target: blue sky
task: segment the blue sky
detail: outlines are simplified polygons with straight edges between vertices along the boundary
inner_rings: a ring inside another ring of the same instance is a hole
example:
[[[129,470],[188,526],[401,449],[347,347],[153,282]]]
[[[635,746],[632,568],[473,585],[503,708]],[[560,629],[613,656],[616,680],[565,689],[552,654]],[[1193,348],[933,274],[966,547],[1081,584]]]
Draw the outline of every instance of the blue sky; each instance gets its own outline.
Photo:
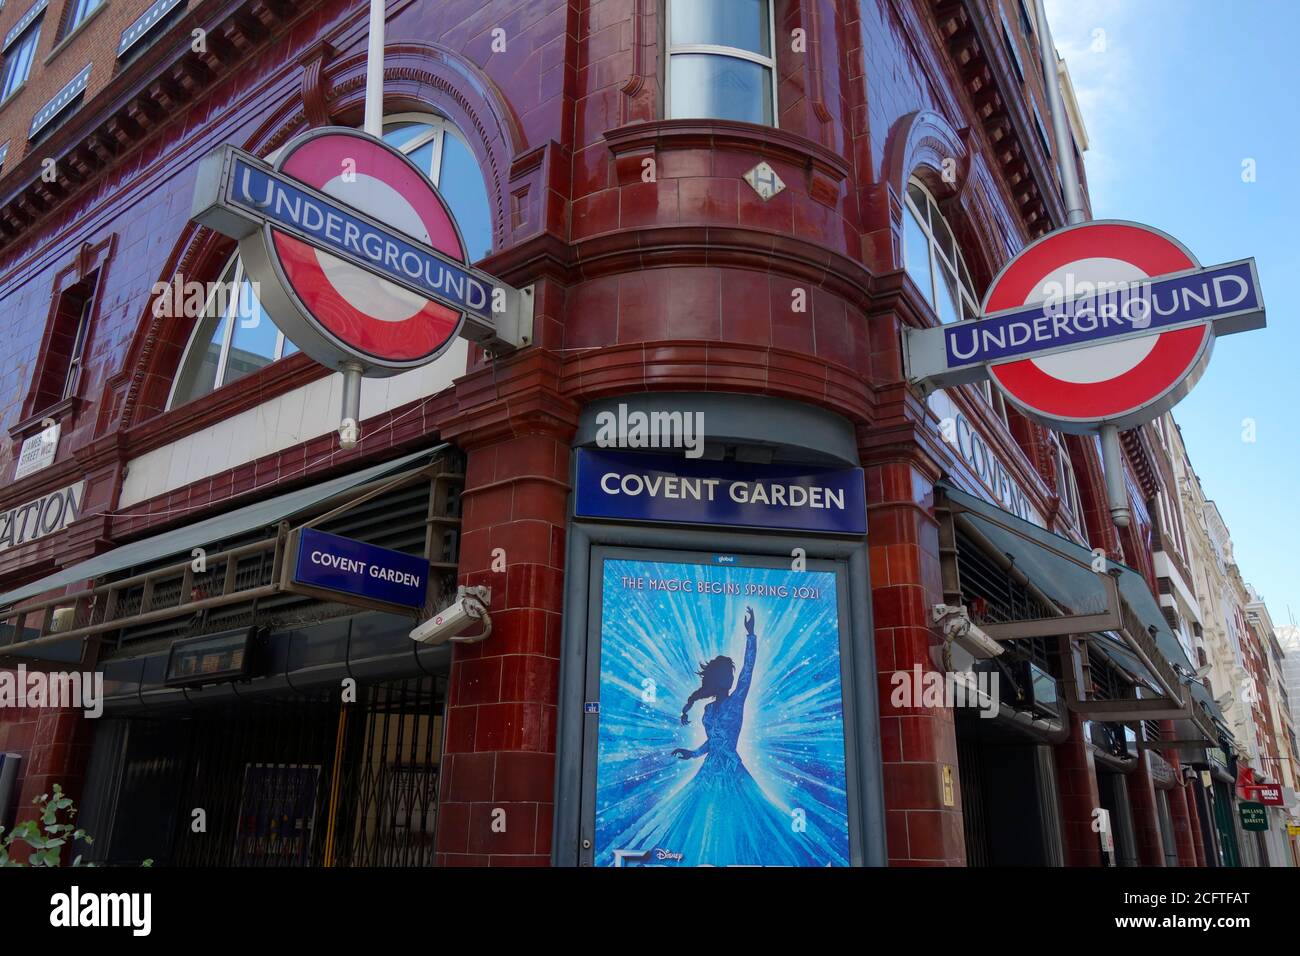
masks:
[[[1091,143],[1085,156],[1094,216],[1146,222],[1179,238],[1206,265],[1252,256],[1257,260],[1268,316],[1268,329],[1218,338],[1207,373],[1174,411],[1195,470],[1226,521],[1242,576],[1264,596],[1276,626],[1300,616],[1300,586],[1294,549],[1299,538],[1300,392],[1297,373],[1300,256],[1300,121],[1294,97],[1300,74],[1300,35],[1288,0],[1047,0],[1048,15],[1056,45],[1069,67]],[[1243,161],[1254,160],[1255,182],[1243,182]],[[1243,441],[1243,420],[1254,421],[1255,442]]]

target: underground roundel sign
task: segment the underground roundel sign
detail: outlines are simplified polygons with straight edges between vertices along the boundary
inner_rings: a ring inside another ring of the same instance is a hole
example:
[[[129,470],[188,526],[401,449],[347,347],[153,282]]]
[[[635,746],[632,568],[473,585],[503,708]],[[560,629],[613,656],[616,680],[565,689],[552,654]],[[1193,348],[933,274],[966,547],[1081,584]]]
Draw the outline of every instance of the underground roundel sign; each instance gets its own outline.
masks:
[[[226,145],[203,160],[195,197],[194,220],[238,239],[246,271],[260,285],[261,302],[290,340],[318,362],[332,367],[355,362],[370,376],[390,375],[428,363],[444,351],[468,323],[480,334],[464,333],[483,341],[494,327],[494,313],[513,307],[519,292],[468,266],[465,245],[449,208],[425,174],[400,151],[359,130],[330,127],[309,131],[286,144],[273,164]]]
[[[1030,416],[1061,431],[1090,432],[1107,423],[1126,428],[1151,419],[1173,406],[1189,391],[1207,365],[1215,335],[1263,327],[1263,304],[1253,259],[1203,268],[1182,244],[1152,227],[1123,221],[1093,221],[1052,232],[1024,249],[997,274],[985,297],[981,318],[911,333],[907,342],[909,378],[942,387],[989,376],[1012,403]]]

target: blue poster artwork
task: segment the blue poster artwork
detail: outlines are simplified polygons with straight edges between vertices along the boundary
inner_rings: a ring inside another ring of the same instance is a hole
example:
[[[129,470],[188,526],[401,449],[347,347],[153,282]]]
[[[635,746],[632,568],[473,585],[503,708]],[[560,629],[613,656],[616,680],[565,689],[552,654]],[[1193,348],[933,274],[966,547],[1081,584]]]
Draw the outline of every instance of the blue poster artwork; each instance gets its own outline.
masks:
[[[838,597],[835,572],[606,558],[602,579],[600,702],[596,779],[595,864],[605,866],[849,865],[849,843]]]

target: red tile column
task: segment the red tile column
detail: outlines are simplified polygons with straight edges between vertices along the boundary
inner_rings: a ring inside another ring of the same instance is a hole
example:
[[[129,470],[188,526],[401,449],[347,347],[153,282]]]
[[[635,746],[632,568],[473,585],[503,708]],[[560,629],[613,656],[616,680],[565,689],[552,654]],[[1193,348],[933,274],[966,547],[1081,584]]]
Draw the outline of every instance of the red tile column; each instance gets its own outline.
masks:
[[[1172,826],[1180,867],[1193,867],[1197,866],[1194,842],[1194,832],[1179,756],[1177,750],[1168,750],[1163,753],[1172,770],[1179,785],[1167,792]],[[1173,739],[1176,735],[1173,721],[1161,721],[1162,729],[1167,739]]]
[[[1125,777],[1133,819],[1139,863],[1144,866],[1165,866],[1164,850],[1157,812],[1154,786],[1145,759],[1141,759],[1135,769]]]
[[[1075,867],[1097,867],[1103,864],[1099,834],[1094,829],[1094,810],[1101,807],[1094,758],[1083,732],[1084,721],[1074,711],[1067,711],[1071,735],[1054,748],[1057,770],[1058,793],[1061,807],[1065,865]]]
[[[39,795],[51,793],[57,783],[79,808],[92,737],[90,722],[79,709],[23,708],[5,711],[0,722],[0,751],[20,753],[23,759],[21,763],[15,823],[40,818],[34,801]],[[27,851],[24,843],[15,850],[15,858],[25,862]],[[71,858],[65,848],[63,863],[69,863]],[[65,815],[60,822],[69,822]]]
[[[867,467],[870,562],[878,681],[889,865],[960,866],[965,862],[954,718],[951,709],[897,706],[891,701],[896,671],[909,673],[918,665],[925,673],[936,669],[930,651],[939,641],[928,625],[928,607],[941,602],[937,525],[933,513],[923,505],[932,501],[932,481],[911,463],[895,461]],[[944,768],[951,774],[951,805],[945,801]]]
[[[1207,867],[1206,854],[1200,819],[1200,815],[1194,788],[1200,786],[1199,776],[1185,783],[1181,788],[1187,805],[1195,856],[1195,866],[1200,867]]]
[[[468,375],[457,383],[457,408],[441,429],[443,437],[457,442],[467,455],[465,488],[462,497],[461,584],[490,586],[492,631],[484,642],[455,646],[450,672],[437,839],[438,861],[446,865],[549,866],[552,834],[558,685],[570,447],[577,411],[554,392],[554,365],[544,352],[514,364]]]

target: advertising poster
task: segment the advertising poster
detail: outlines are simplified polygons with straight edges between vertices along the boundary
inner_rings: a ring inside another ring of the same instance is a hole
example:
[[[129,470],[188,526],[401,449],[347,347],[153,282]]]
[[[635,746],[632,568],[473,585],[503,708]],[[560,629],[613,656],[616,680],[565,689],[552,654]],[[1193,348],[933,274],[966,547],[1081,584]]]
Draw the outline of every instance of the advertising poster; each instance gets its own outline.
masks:
[[[848,866],[849,842],[837,576],[833,571],[741,566],[737,563],[694,563],[606,558],[602,570],[600,698],[595,807],[596,866]]]
[[[269,863],[305,865],[309,855],[320,769],[319,765],[294,765],[246,764],[240,819],[236,866]]]

